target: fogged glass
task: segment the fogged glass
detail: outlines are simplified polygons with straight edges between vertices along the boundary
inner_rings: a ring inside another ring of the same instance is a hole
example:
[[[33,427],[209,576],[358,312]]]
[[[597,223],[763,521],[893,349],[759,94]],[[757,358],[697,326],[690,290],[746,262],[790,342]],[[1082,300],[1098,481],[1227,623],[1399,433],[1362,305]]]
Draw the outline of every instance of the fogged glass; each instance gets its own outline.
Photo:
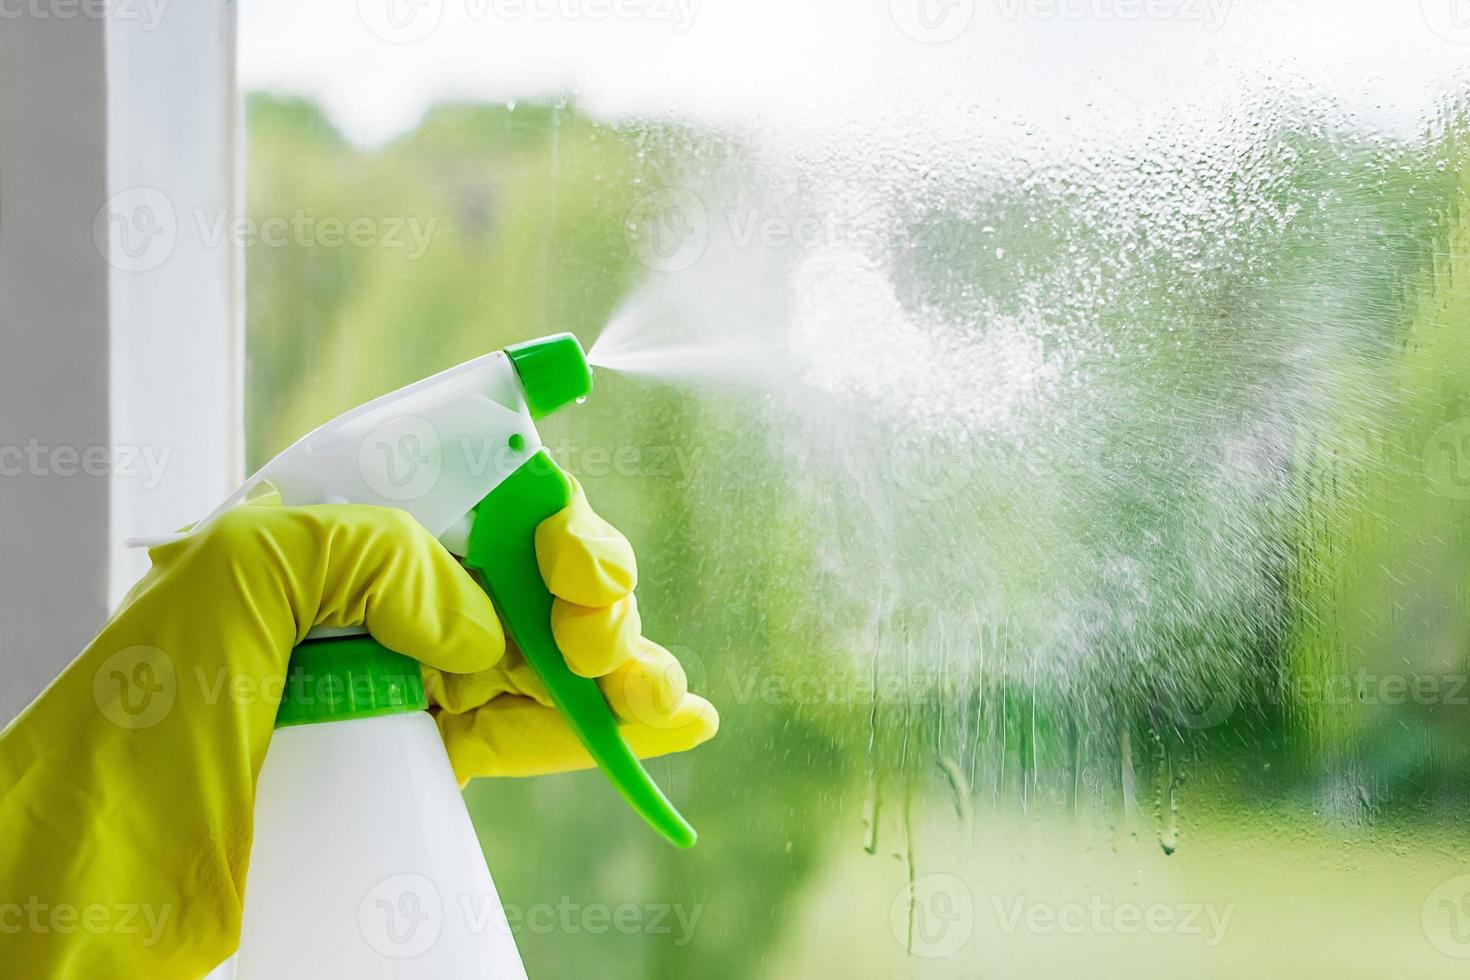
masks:
[[[531,976],[657,978],[1191,976],[1459,977],[1470,965],[1470,92],[1470,19],[1455,1],[1283,4],[1220,0],[884,0],[860,5],[698,0],[368,1],[342,6],[241,3],[248,193],[248,437],[253,464],[352,404],[508,342],[574,330],[599,363],[593,397],[544,425],[547,443],[639,550],[644,629],[676,652],[724,719],[714,743],[650,768],[703,834],[694,852],[674,852],[637,822],[598,774],[472,784],[468,798]]]

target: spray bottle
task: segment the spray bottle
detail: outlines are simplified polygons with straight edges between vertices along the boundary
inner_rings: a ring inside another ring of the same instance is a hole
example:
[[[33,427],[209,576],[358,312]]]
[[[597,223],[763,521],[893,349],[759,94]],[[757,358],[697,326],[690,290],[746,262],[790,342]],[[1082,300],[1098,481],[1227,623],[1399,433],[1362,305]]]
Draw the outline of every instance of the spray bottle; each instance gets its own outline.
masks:
[[[274,736],[260,775],[237,976],[241,980],[524,978],[525,974],[435,724],[429,716],[417,664],[358,630],[317,631],[294,651]],[[203,523],[236,504],[267,480],[288,505],[353,502],[404,508],[479,577],[511,635],[594,760],[632,808],[675,846],[692,847],[696,833],[656,786],[622,737],[596,682],[569,672],[549,627],[552,598],[541,578],[534,548],[536,525],[570,503],[570,483],[542,446],[534,422],[590,393],[593,377],[577,339],[563,334],[521,344],[473,360],[353,409],[307,435],[264,466]]]

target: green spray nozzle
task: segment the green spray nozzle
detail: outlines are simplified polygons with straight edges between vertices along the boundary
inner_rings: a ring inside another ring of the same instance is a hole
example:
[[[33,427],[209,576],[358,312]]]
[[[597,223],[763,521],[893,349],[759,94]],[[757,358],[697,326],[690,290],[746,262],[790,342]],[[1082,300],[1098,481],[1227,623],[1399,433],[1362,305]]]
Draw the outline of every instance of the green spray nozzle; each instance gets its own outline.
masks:
[[[579,341],[569,332],[506,347],[505,351],[519,377],[532,418],[537,420],[587,396],[593,385],[592,372]]]
[[[516,644],[543,681],[553,701],[592,758],[632,808],[673,844],[687,848],[696,843],[697,833],[653,781],[620,732],[616,720],[596,681],[571,673],[550,629],[553,597],[542,580],[534,543],[537,526],[572,502],[572,483],[544,450],[540,450],[497,485],[477,505],[463,563],[479,574]],[[532,418],[539,418],[586,396],[592,386],[591,371],[576,337],[564,334],[505,349],[519,377]]]

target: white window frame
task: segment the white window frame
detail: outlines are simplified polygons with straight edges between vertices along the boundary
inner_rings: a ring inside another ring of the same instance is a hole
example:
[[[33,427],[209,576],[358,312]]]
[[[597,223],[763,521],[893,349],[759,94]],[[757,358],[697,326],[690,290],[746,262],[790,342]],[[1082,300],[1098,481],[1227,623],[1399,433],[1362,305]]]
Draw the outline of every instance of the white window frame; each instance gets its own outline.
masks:
[[[242,457],[242,258],[219,222],[237,213],[240,183],[234,0],[175,0],[94,5],[44,0],[10,8],[0,23],[0,724],[14,716],[89,642],[120,598],[147,567],[147,553],[123,548],[124,537],[172,529],[212,508],[241,479]],[[133,250],[117,248],[129,226],[135,237]]]

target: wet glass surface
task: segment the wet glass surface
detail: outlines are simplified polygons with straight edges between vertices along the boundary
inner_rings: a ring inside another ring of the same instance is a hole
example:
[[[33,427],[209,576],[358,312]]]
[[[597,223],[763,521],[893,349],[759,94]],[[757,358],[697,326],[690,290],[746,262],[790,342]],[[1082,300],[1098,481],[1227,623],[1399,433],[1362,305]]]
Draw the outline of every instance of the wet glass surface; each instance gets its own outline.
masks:
[[[253,0],[241,5],[247,137],[248,436],[254,464],[353,403],[514,340],[573,329],[600,364],[593,397],[544,425],[546,442],[639,549],[644,629],[676,652],[724,717],[718,740],[651,768],[703,834],[697,850],[677,854],[637,823],[597,774],[473,785],[467,794],[532,977],[1459,977],[1470,960],[1470,126],[1470,24],[1452,3],[1056,2],[814,4],[630,2],[627,6],[369,2],[323,10]]]

